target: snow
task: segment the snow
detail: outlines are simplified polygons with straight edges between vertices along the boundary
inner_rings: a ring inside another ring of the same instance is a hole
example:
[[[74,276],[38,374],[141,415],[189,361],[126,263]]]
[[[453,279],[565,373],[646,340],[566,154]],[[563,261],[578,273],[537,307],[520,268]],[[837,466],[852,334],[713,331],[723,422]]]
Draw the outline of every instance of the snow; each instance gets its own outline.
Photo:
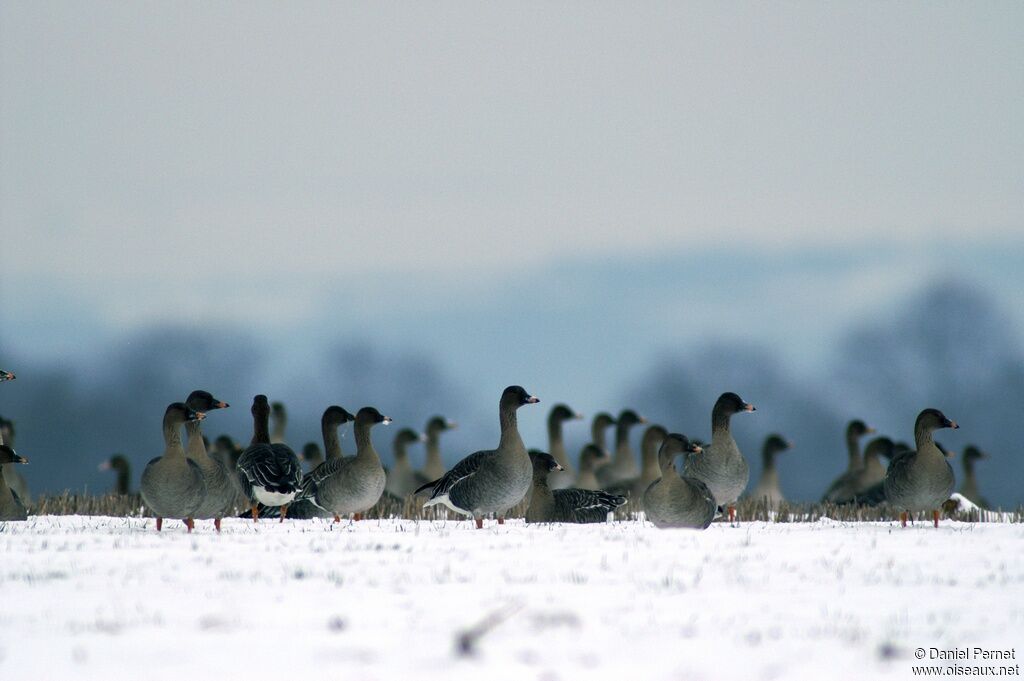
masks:
[[[525,526],[520,520],[473,530],[471,521],[289,521],[285,523],[229,520],[218,537],[207,520],[190,536],[177,521],[156,534],[152,519],[42,516],[0,526],[0,678],[36,681],[75,679],[220,679],[303,678],[390,679],[407,678],[488,679],[745,679],[910,678],[915,648],[969,646],[1012,648],[1024,642],[1024,525],[943,521],[939,530],[924,522],[901,530],[896,523],[747,523],[735,528],[718,522],[704,532],[658,529],[638,521],[586,526]],[[457,651],[459,635],[491,617],[493,625],[464,656]]]

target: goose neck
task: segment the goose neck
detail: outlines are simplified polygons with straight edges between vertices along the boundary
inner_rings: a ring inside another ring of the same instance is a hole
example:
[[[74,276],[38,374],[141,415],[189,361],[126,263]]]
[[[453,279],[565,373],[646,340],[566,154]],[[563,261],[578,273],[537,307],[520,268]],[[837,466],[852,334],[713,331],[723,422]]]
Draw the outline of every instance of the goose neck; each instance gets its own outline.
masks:
[[[502,405],[499,410],[499,414],[501,433],[501,437],[499,445],[500,449],[521,448],[525,449],[517,427],[517,412],[515,407],[507,406]]]
[[[325,455],[325,460],[330,460],[343,457],[343,453],[341,449],[338,429],[339,427],[335,424],[324,422],[322,424],[322,437],[324,445]]]
[[[854,432],[848,432],[846,436],[846,441],[848,452],[849,466],[853,468],[859,467],[862,461],[859,443],[859,438]]]
[[[185,423],[185,428],[187,436],[187,454],[196,461],[204,461],[209,458],[203,438],[199,421],[190,421]]]
[[[181,434],[180,430],[181,424],[181,420],[171,417],[165,417],[163,425],[163,434],[166,447],[165,456],[171,456],[184,455],[184,451],[182,447]]]

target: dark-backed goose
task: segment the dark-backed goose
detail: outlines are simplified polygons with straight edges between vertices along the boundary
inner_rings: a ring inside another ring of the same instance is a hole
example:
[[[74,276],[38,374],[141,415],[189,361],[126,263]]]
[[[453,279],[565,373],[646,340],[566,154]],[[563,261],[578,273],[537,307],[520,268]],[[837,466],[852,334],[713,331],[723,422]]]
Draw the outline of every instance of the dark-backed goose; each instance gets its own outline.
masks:
[[[216,531],[220,533],[222,517],[231,515],[235,507],[237,487],[231,478],[237,477],[233,470],[223,464],[220,459],[210,456],[205,439],[202,434],[200,420],[186,422],[185,426],[187,437],[186,456],[198,465],[203,474],[206,490],[205,498],[193,515],[194,519],[213,519]],[[229,407],[226,402],[215,398],[208,391],[196,390],[189,395],[184,403],[194,411],[207,414],[211,411]]]
[[[963,452],[962,463],[964,474],[964,478],[959,491],[961,495],[967,498],[974,504],[983,508],[990,508],[989,503],[980,493],[974,469],[975,463],[982,459],[987,459],[988,455],[974,445],[967,445]]]
[[[681,528],[706,529],[714,518],[718,505],[710,489],[699,479],[688,476],[679,476],[674,460],[681,454],[690,459],[701,456],[703,450],[698,444],[692,443],[682,434],[671,433],[664,439],[659,452],[659,461],[662,473],[661,478],[650,485],[643,498],[645,516],[658,528]]]
[[[597,474],[598,481],[603,489],[617,483],[637,477],[640,473],[635,456],[631,447],[629,437],[631,429],[637,425],[646,423],[646,419],[630,409],[622,410],[617,420],[615,449],[612,461],[608,464],[598,469]]]
[[[181,426],[187,422],[204,419],[204,414],[193,410],[183,403],[177,402],[167,406],[163,420],[163,432],[165,447],[163,455],[150,461],[143,471],[140,488],[143,501],[156,517],[156,530],[161,531],[164,518],[184,520],[190,533],[194,527],[194,515],[206,496],[206,487],[202,471],[197,464],[186,456],[181,440]]]
[[[550,472],[560,470],[560,465],[551,455],[541,452],[531,451],[529,455],[533,466],[532,492],[525,518],[527,523],[597,523],[606,521],[609,513],[627,502],[626,498],[601,491],[584,490],[575,488],[551,490],[548,484],[548,476]]]
[[[846,503],[853,500],[857,475],[863,466],[860,447],[860,439],[865,435],[875,432],[873,428],[869,427],[862,420],[856,419],[848,423],[845,433],[848,457],[848,468],[830,484],[822,498],[822,502],[841,503]]]
[[[492,513],[497,515],[499,524],[503,523],[505,511],[523,500],[532,482],[532,465],[517,427],[517,411],[522,405],[539,403],[539,399],[529,394],[521,386],[509,386],[503,392],[499,402],[500,441],[496,449],[475,452],[464,458],[441,478],[425,485],[415,492],[431,490],[431,497],[423,506],[443,505],[459,513],[473,517],[477,528],[482,528],[484,515]]]
[[[7,485],[5,469],[6,465],[25,464],[29,461],[19,455],[8,445],[0,444],[0,467],[0,521],[23,521],[27,519],[27,511],[25,505],[17,494]]]
[[[688,458],[684,464],[684,471],[687,476],[694,477],[705,483],[715,496],[718,504],[726,508],[730,523],[735,519],[735,502],[746,486],[749,478],[749,468],[730,431],[730,419],[733,414],[751,412],[755,411],[755,407],[745,402],[735,393],[727,392],[719,397],[712,410],[712,443],[705,447],[702,456]]]
[[[929,408],[922,411],[916,419],[914,431],[916,450],[901,452],[894,457],[888,468],[884,482],[886,498],[893,507],[900,510],[901,525],[905,527],[909,512],[932,510],[934,526],[938,527],[941,504],[948,500],[954,489],[955,481],[952,468],[944,455],[933,440],[933,431],[943,428],[958,429],[958,425],[937,409]]]
[[[791,449],[792,444],[780,435],[771,433],[764,441],[762,452],[763,465],[761,475],[749,497],[756,501],[766,501],[772,508],[785,501],[779,483],[778,473],[775,462],[775,458],[778,453]]]
[[[13,464],[3,464],[3,468],[7,484],[25,505],[32,503],[27,482],[17,466]],[[16,446],[15,438],[16,434],[14,421],[0,417],[0,444],[5,444],[12,448]],[[12,378],[8,380],[13,380],[13,373]]]
[[[563,425],[566,421],[579,420],[584,417],[565,404],[558,404],[551,409],[548,418],[547,425],[549,444],[549,453],[559,465],[559,469],[549,475],[547,481],[550,489],[560,489],[569,487],[572,483],[573,477],[572,468],[568,460],[568,456],[563,437]]]
[[[440,448],[440,437],[443,432],[457,428],[456,423],[441,416],[434,416],[427,423],[425,429],[426,439],[426,458],[424,467],[421,472],[426,480],[436,480],[443,476],[446,470]]]
[[[425,441],[426,437],[410,428],[403,428],[397,432],[393,442],[393,449],[394,463],[387,472],[387,481],[385,490],[399,499],[403,499],[414,492],[419,486],[428,482],[419,471],[414,470],[410,462],[407,449],[409,445]]]
[[[238,476],[246,497],[249,501],[253,522],[257,521],[259,516],[258,504],[281,507],[281,523],[286,518],[288,506],[298,493],[302,482],[301,464],[293,451],[286,445],[279,443],[271,444],[268,428],[270,406],[266,395],[256,395],[251,410],[254,423],[254,432],[251,444],[244,451],[237,463]]]
[[[99,466],[99,470],[103,471],[110,470],[115,471],[117,477],[113,491],[117,495],[130,495],[130,461],[123,455],[118,453],[113,455],[109,460],[102,462]]]
[[[372,443],[371,430],[374,425],[391,423],[391,419],[372,407],[363,407],[355,416],[355,436],[357,451],[354,457],[330,458],[307,475],[303,481],[299,500],[308,500],[321,509],[334,515],[335,522],[339,522],[341,515],[353,514],[355,520],[359,520],[361,514],[376,504],[384,490],[386,478],[379,456]]]
[[[596,474],[599,467],[609,459],[608,453],[597,444],[589,443],[581,450],[575,488],[587,490],[599,490],[600,486]]]

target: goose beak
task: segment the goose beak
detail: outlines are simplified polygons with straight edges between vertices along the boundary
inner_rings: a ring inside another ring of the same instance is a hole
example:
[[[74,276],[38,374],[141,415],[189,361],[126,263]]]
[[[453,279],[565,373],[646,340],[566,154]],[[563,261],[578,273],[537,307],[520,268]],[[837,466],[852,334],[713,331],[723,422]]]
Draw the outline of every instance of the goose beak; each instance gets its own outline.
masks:
[[[454,421],[450,420],[446,422],[446,427],[449,429],[457,429],[458,427],[458,423]]]
[[[785,442],[787,449],[792,449],[794,446],[794,442],[789,440],[788,440]]]
[[[540,402],[539,398],[536,397],[531,395],[526,401],[527,404],[535,404]]]
[[[756,407],[753,405],[748,403],[744,403],[742,410],[748,412],[752,412],[756,411]]]
[[[28,464],[28,459],[22,456],[18,455],[16,455],[14,461],[16,463],[24,464]]]
[[[702,446],[698,444],[692,444],[691,447],[691,452],[694,453],[698,454],[703,453],[704,450]]]
[[[14,373],[7,371],[0,371],[0,381],[6,381],[15,380],[16,377]]]
[[[221,401],[219,401],[213,406],[216,408],[222,409],[223,408],[228,408],[229,404],[225,402]]]
[[[391,424],[393,420],[392,418],[388,416],[384,416],[381,422],[385,425]]]
[[[564,471],[565,469],[561,465],[556,463],[554,469],[554,470],[559,471]]]
[[[110,470],[112,466],[111,465],[109,461],[104,461],[98,465],[98,469],[99,471],[103,471]]]
[[[581,420],[585,418],[583,414],[578,412],[574,414],[573,418],[576,420]]]
[[[869,434],[874,434],[876,431],[876,429],[870,426],[866,428],[866,433]]]
[[[948,419],[944,419],[943,426],[953,429],[959,429],[959,425],[954,421]]]

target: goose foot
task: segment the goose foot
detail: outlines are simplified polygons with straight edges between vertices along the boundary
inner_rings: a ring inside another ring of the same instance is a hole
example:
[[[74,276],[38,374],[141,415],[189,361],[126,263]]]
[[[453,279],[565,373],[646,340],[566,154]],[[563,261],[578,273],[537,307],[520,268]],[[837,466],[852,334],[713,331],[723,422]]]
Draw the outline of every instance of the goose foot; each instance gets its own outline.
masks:
[[[483,527],[483,518],[481,517],[476,517],[475,519],[476,529],[482,529]]]
[[[906,512],[901,512],[900,514],[900,518],[901,526],[905,528],[907,524],[908,513]]]
[[[727,507],[728,513],[728,518],[730,523],[734,523],[736,518],[736,510],[734,505],[730,505]]]
[[[258,522],[259,515],[258,510],[258,506],[255,502],[251,506],[251,515],[254,522]]]
[[[354,513],[353,516],[353,522],[357,522],[362,520],[362,513]]]
[[[188,533],[192,532],[194,528],[194,520],[191,518],[186,518],[185,522],[186,524]]]
[[[287,516],[288,504],[281,505],[280,519],[279,523],[283,523]]]
[[[215,528],[215,529],[218,533],[221,532],[221,518],[215,518],[214,522]]]
[[[334,514],[334,523],[340,523],[341,521],[341,519],[339,515],[338,514]]]
[[[156,521],[156,531],[160,532],[162,530],[162,526],[163,518],[157,516]]]
[[[933,510],[933,517],[934,527],[937,528],[939,527],[940,511],[938,510]]]

